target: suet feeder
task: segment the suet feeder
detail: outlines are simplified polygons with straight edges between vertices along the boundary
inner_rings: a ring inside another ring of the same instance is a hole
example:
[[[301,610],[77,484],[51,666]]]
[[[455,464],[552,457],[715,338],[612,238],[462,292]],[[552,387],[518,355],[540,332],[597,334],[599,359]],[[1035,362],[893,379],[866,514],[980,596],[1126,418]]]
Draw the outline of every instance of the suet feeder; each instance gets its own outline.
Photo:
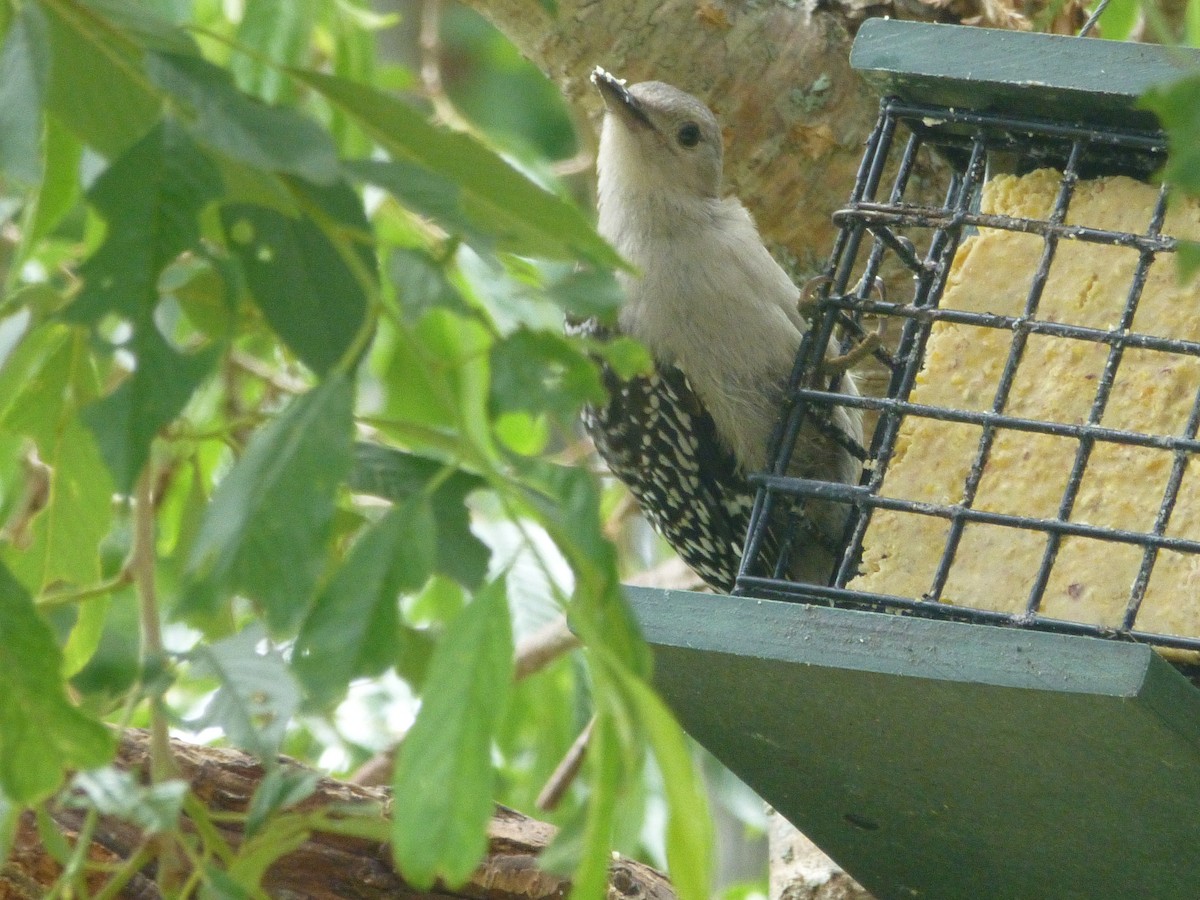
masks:
[[[1200,846],[1189,815],[1200,799],[1200,694],[1179,671],[1200,656],[1200,417],[1200,281],[1181,282],[1174,259],[1180,242],[1200,239],[1200,206],[1173,202],[1153,179],[1166,158],[1165,136],[1137,99],[1149,88],[1200,68],[1200,54],[1145,45],[874,19],[863,23],[851,62],[884,96],[849,203],[835,217],[840,230],[782,416],[771,470],[754,477],[758,498],[734,597],[631,590],[634,607],[657,654],[657,682],[688,730],[879,898],[1196,897],[1200,883]],[[765,537],[784,511],[813,501],[842,503],[851,510],[843,555],[827,586],[788,580],[788,541]],[[820,427],[837,405],[861,409],[868,423],[861,484],[837,485],[788,476],[788,459],[801,425]],[[879,328],[889,336],[874,352],[887,392],[854,398],[838,390],[828,360]],[[942,203],[921,201],[940,171]]]

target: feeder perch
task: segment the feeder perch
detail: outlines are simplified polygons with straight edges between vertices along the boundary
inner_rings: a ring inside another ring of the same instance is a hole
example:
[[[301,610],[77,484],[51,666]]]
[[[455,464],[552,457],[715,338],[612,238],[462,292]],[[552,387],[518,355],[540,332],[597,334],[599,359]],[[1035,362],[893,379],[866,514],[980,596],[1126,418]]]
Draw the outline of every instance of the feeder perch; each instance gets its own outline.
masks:
[[[1153,177],[1165,159],[1165,139],[1152,115],[1135,105],[1145,89],[1200,69],[1200,53],[1098,40],[871,19],[859,30],[850,61],[884,96],[849,203],[834,216],[840,231],[796,368],[767,471],[752,478],[759,492],[733,597],[629,589],[633,606],[656,652],[656,682],[690,733],[880,898],[1200,897],[1200,848],[1189,815],[1200,801],[1200,694],[1183,674],[1200,658],[1200,463],[1200,282],[1178,280],[1174,254],[1181,240],[1200,240],[1200,206],[1170,203]],[[868,423],[862,483],[838,486],[787,475],[789,458],[801,425],[828,428],[835,405],[861,409]],[[794,508],[813,501],[844,504],[850,512],[843,555],[827,586],[788,581],[789,535],[775,533]],[[831,346],[854,344],[881,323],[890,338],[873,356],[888,388],[882,396],[847,397],[821,368]],[[946,173],[941,205],[911,199],[921,157]],[[880,292],[881,278],[907,288]]]

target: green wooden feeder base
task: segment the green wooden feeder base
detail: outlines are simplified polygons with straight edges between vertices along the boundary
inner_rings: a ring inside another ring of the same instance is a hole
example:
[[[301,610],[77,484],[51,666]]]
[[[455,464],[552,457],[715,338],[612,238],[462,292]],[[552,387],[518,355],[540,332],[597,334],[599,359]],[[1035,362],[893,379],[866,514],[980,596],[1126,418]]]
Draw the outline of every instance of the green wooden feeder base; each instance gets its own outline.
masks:
[[[691,734],[879,898],[1019,899],[1200,898],[1200,692],[1147,646],[1091,638],[706,594],[628,588],[629,598],[656,656],[655,683]]]

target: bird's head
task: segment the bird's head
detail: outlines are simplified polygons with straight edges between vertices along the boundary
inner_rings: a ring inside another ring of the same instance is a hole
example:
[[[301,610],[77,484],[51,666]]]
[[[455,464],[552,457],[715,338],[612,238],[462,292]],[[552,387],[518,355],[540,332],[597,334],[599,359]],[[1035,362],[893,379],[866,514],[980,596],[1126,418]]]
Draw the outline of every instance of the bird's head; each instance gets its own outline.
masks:
[[[697,98],[663,82],[642,82],[628,87],[620,80],[598,66],[590,76],[607,105],[597,163],[601,176],[620,180],[622,189],[636,191],[677,190],[700,197],[716,198],[720,193],[723,151],[720,128],[712,112]]]

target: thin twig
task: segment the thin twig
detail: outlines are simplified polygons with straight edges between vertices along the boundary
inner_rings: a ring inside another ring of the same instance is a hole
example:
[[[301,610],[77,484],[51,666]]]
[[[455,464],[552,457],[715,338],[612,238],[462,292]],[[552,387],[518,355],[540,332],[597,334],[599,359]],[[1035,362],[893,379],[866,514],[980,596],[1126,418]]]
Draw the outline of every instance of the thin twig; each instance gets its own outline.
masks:
[[[135,489],[133,546],[127,567],[132,576],[138,598],[141,629],[141,665],[143,673],[156,670],[164,664],[166,656],[156,592],[155,569],[156,558],[155,537],[156,510],[152,493],[156,478],[153,465],[148,463],[138,479]],[[180,770],[171,749],[165,706],[161,695],[155,694],[148,698],[151,712],[150,773],[152,782],[157,783],[180,777]],[[156,847],[159,862],[157,883],[167,896],[178,888],[183,878],[184,868],[178,845],[164,834]]]
[[[272,368],[265,363],[246,353],[238,350],[232,350],[228,356],[229,362],[234,366],[257,378],[266,382],[279,393],[289,395],[298,395],[306,393],[312,386],[308,383]]]
[[[348,780],[350,783],[362,786],[384,786],[391,783],[398,748],[398,744],[375,754],[355,771]]]
[[[557,658],[579,647],[581,643],[578,637],[568,628],[566,616],[561,616],[541,628],[518,645],[515,652],[514,678],[519,681],[541,670]]]
[[[581,769],[585,759],[591,735],[596,719],[594,714],[546,782],[536,801],[537,809],[544,811],[550,811],[556,808]]]
[[[420,75],[425,92],[433,106],[437,119],[447,126],[464,131],[472,131],[470,124],[459,114],[446,92],[441,75],[441,41],[440,30],[442,5],[440,0],[423,0],[421,7],[419,41],[421,53]]]
[[[626,492],[617,503],[612,512],[604,524],[603,529],[606,537],[612,541],[616,541],[623,531],[626,522],[637,515],[641,508],[632,493]]]

